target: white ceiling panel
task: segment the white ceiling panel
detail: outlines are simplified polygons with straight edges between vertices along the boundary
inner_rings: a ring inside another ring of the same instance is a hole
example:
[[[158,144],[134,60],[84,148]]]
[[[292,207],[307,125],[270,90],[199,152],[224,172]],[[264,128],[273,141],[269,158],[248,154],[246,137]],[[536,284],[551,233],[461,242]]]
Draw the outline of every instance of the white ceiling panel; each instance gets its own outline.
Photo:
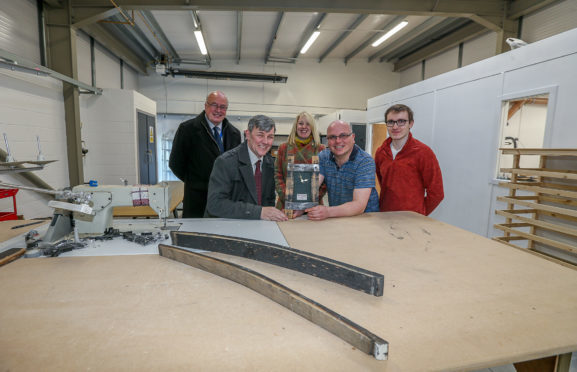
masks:
[[[286,12],[284,16],[279,28],[279,31],[277,39],[274,43],[270,54],[275,57],[286,58],[292,58],[294,53],[297,49],[300,42],[303,37],[303,34],[307,29],[310,23],[316,19],[317,13]]]
[[[273,35],[275,24],[276,24],[277,12],[243,12],[242,46],[241,57],[241,64],[243,59],[260,59],[264,60],[266,53],[266,49]]]
[[[331,53],[330,57],[335,58],[344,58],[366,41],[376,35],[377,31],[395,17],[395,16],[378,14],[380,15],[369,15],[344,41],[341,45],[340,45]]]
[[[199,11],[198,13],[201,23],[206,45],[211,58],[216,59],[220,58],[225,59],[234,59],[236,55],[237,16],[235,11]]]
[[[152,14],[161,27],[163,32],[170,42],[173,47],[178,51],[180,57],[184,59],[198,59],[202,58],[198,45],[194,36],[194,27],[192,18],[190,12],[166,11],[153,11]],[[147,34],[152,33],[147,30]]]

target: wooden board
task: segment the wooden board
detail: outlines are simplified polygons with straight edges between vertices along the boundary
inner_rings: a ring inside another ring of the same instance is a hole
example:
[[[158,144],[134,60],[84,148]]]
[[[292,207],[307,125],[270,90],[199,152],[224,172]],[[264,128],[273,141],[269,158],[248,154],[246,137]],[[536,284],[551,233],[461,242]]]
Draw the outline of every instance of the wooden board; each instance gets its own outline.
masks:
[[[149,206],[125,206],[121,207],[113,207],[113,217],[147,217],[158,218],[158,214]],[[179,204],[183,201],[184,191],[184,183],[181,181],[166,181],[169,183],[169,187],[171,194],[170,213],[173,213]]]
[[[50,220],[43,221],[35,220],[12,220],[8,221],[0,221],[0,241],[6,241],[15,237],[22,234],[26,234],[28,231],[38,229],[46,224],[50,223]],[[18,226],[26,225],[30,223],[34,223],[39,222],[38,224],[31,225],[13,229],[11,228]]]
[[[2,266],[11,262],[17,259],[26,253],[26,248],[9,248],[9,249],[2,252],[0,252],[0,266]]]
[[[577,351],[577,276],[573,270],[454,227],[411,212],[369,213],[358,217],[315,222],[298,220],[278,224],[291,247],[340,260],[368,269],[385,273],[387,278],[381,303],[369,303],[353,295],[344,301],[345,294],[290,285],[294,289],[363,324],[373,323],[370,328],[374,333],[385,335],[390,345],[388,369],[406,371],[479,369]]]
[[[257,271],[350,319],[386,339],[390,345],[388,361],[378,361],[281,306],[242,286],[186,265],[153,255],[96,257],[20,259],[0,268],[0,369],[13,371],[114,370],[248,370],[252,371],[293,370],[382,371],[387,372],[473,370],[577,351],[577,276],[575,271],[468,232],[411,212],[390,212],[313,222],[303,219],[278,224],[290,246],[388,275],[383,296],[376,297],[290,270],[242,258],[211,254]],[[254,221],[234,221],[249,227]]]

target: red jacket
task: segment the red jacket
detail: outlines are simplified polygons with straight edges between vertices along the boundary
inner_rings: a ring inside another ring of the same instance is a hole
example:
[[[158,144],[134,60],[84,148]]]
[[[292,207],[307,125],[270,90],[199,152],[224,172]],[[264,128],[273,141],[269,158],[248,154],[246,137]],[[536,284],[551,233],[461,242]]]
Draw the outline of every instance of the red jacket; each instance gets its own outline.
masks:
[[[390,137],[385,140],[375,153],[376,173],[381,189],[379,203],[380,211],[414,211],[428,216],[444,198],[442,175],[436,156],[428,146],[417,140],[409,132],[409,138],[402,149],[393,161],[390,145],[392,141]]]

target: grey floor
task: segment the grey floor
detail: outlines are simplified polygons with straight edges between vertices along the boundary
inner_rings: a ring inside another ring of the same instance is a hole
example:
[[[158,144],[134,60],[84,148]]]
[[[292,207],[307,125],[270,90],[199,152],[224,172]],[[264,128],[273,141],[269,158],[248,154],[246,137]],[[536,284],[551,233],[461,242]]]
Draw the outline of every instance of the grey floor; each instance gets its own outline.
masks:
[[[477,371],[475,372],[516,372],[516,370],[513,365],[506,365],[504,366],[494,367]],[[569,372],[577,372],[577,351],[572,354],[571,362],[569,370]]]

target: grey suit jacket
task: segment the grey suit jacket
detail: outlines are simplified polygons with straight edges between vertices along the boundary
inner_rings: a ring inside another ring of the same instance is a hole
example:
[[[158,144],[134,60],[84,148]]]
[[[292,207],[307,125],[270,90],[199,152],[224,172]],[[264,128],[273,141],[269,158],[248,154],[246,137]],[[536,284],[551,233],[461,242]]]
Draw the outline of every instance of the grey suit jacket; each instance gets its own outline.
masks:
[[[235,148],[224,153],[216,159],[209,181],[207,205],[204,217],[214,217],[244,219],[260,219],[262,207],[257,204],[256,186],[252,166],[248,152],[248,146],[246,141]],[[262,168],[262,206],[275,206],[274,159],[268,154],[263,157]]]

